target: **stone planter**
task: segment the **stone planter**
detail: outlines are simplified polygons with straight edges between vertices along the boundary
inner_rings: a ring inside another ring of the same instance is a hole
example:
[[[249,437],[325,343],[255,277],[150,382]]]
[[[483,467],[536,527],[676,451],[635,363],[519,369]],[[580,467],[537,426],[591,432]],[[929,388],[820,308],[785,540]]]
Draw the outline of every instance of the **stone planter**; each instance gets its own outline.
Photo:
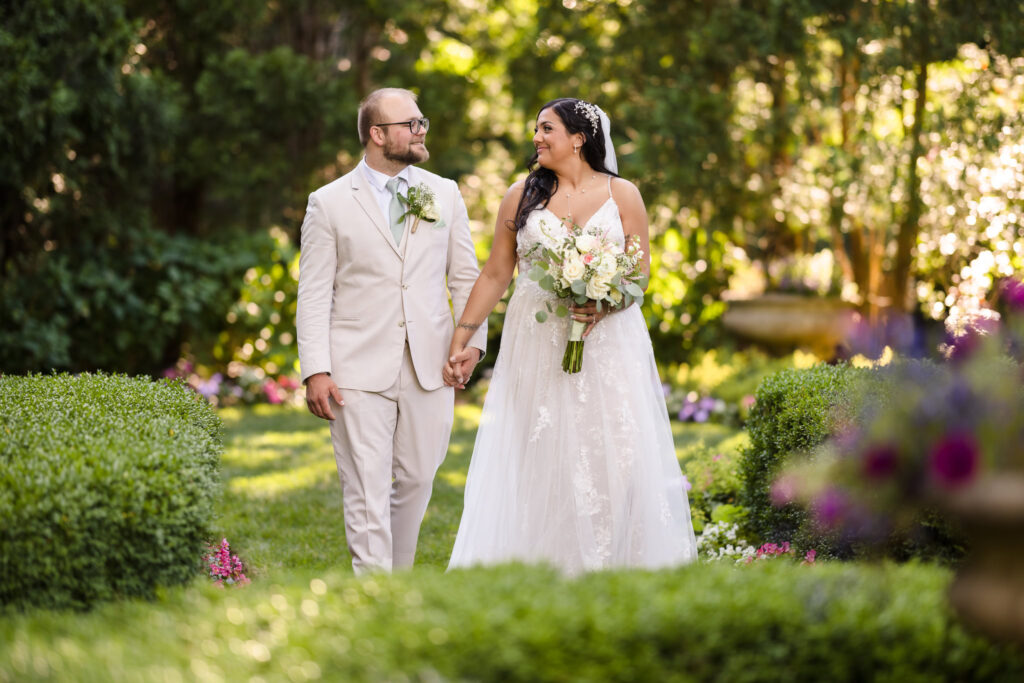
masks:
[[[1024,473],[1004,472],[993,474],[952,495],[941,504],[963,525],[969,545],[969,551],[950,588],[950,601],[963,620],[994,637],[1024,646]]]
[[[769,293],[753,299],[730,301],[723,317],[723,325],[735,334],[767,346],[781,348],[806,347],[825,359],[834,357],[837,347],[849,336],[857,314],[851,305],[836,298],[779,293]]]

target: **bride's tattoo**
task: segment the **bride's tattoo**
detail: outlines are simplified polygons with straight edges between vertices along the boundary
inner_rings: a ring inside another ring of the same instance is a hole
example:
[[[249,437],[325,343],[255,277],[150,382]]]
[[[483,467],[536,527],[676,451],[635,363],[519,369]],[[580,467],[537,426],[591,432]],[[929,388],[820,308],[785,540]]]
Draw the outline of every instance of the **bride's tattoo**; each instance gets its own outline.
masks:
[[[475,330],[481,327],[481,324],[474,324],[462,322],[458,322],[457,327],[464,328],[470,330]]]

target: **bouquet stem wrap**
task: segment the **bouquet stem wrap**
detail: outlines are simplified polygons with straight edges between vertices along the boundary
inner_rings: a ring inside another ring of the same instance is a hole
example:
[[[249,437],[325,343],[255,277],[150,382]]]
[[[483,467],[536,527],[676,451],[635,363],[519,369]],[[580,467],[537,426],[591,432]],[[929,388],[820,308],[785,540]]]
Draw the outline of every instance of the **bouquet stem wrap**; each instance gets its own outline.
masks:
[[[575,320],[570,320],[570,327],[569,336],[562,364],[563,370],[567,373],[576,373],[580,371],[582,367],[583,349],[584,348],[583,333],[586,328],[586,323]]]

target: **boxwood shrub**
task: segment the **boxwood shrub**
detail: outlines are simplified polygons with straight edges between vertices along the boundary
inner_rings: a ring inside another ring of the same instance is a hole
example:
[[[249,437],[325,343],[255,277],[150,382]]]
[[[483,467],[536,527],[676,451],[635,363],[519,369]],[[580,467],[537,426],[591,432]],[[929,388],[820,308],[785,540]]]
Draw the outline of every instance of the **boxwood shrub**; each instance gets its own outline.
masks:
[[[897,393],[892,385],[897,376],[877,369],[821,364],[808,369],[785,370],[765,379],[759,387],[747,426],[751,443],[740,458],[741,503],[749,508],[748,530],[761,540],[775,542],[792,541],[801,551],[812,548],[826,556],[847,559],[868,554],[884,554],[894,559],[904,560],[915,557],[951,563],[960,559],[965,552],[963,540],[955,529],[934,512],[924,513],[909,531],[891,534],[880,543],[875,538],[870,545],[855,537],[826,532],[815,525],[804,507],[794,504],[775,506],[771,499],[771,486],[784,465],[794,454],[809,453],[844,426],[855,425],[874,411],[884,410]],[[938,366],[928,361],[911,360],[902,362],[917,366],[924,372],[936,371]]]
[[[820,364],[811,368],[785,370],[768,377],[759,386],[747,425],[750,443],[741,460],[740,472],[743,488],[740,501],[750,510],[748,523],[752,532],[765,541],[779,542],[796,540],[807,520],[804,509],[794,504],[777,507],[771,501],[771,486],[788,457],[793,453],[810,451],[831,436],[840,422],[850,418],[853,411],[851,391],[855,377],[863,377],[867,371],[844,364],[832,365]]]
[[[112,603],[72,620],[45,611],[0,622],[0,680],[27,681],[39,679],[137,681],[195,680],[338,681],[717,681],[736,683],[763,681],[995,682],[1023,680],[1022,656],[971,633],[957,623],[946,602],[949,571],[929,565],[866,565],[838,563],[807,567],[776,559],[740,567],[729,564],[696,564],[674,571],[597,573],[571,581],[543,569],[514,566],[442,573],[433,569],[355,579],[340,572],[283,576],[239,590],[193,589],[169,592],[160,603]]]
[[[112,597],[151,595],[156,585],[181,583],[194,576],[209,530],[218,485],[221,424],[212,407],[183,384],[117,375],[59,375],[0,376],[0,604],[18,607],[30,605],[81,608]]]

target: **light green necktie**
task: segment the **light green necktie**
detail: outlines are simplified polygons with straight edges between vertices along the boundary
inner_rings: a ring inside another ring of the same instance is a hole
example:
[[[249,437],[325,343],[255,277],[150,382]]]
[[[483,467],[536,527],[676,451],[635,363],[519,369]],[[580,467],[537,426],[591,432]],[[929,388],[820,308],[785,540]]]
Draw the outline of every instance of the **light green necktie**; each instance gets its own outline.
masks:
[[[401,218],[405,210],[398,196],[400,179],[396,177],[387,181],[386,188],[391,194],[391,200],[389,204],[389,222],[396,244],[400,244],[404,232],[405,224],[405,220]]]

